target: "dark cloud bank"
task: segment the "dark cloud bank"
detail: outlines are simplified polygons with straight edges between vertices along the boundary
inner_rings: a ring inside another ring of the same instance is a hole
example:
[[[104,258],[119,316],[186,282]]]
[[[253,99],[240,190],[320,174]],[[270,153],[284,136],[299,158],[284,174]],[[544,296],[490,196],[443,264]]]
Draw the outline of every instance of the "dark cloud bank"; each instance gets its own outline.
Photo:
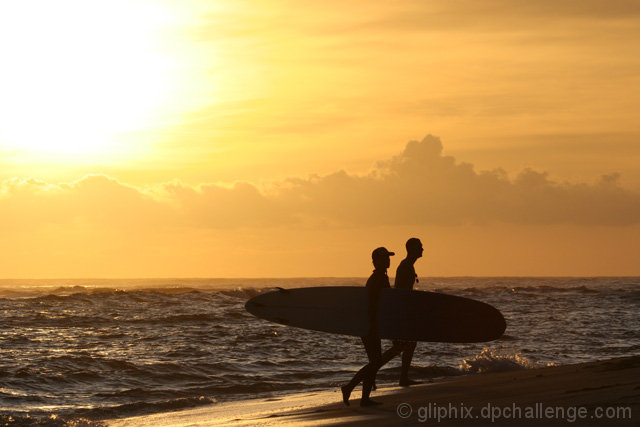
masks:
[[[458,162],[452,157],[443,155],[443,147],[439,138],[429,135],[422,140],[409,142],[402,153],[378,164],[369,175],[359,176],[340,171],[326,176],[315,176],[305,179],[288,179],[261,190],[249,183],[237,183],[231,187],[212,184],[205,184],[194,187],[177,182],[167,183],[144,189],[132,187],[102,175],[92,175],[70,184],[49,185],[35,180],[6,180],[0,188],[0,220],[6,225],[8,220],[25,226],[45,222],[68,222],[122,226],[170,227],[177,226],[214,228],[305,225],[309,226],[436,225],[480,224],[496,222],[519,224],[561,224],[622,226],[640,223],[640,194],[620,187],[618,174],[602,175],[597,183],[558,183],[550,180],[547,174],[526,169],[511,180],[503,170],[476,172],[471,164]]]

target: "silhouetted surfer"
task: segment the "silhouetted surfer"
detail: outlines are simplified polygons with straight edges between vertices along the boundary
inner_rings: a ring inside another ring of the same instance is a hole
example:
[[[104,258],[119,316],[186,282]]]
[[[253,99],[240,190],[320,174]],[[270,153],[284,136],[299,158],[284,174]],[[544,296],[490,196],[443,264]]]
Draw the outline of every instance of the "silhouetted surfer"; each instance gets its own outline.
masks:
[[[368,311],[371,327],[368,336],[361,337],[370,362],[359,371],[348,384],[342,387],[343,401],[348,407],[349,403],[349,397],[352,391],[361,381],[363,382],[362,395],[360,406],[369,406],[381,404],[369,398],[370,394],[375,382],[375,378],[377,371],[382,364],[382,360],[381,341],[378,335],[377,315],[378,300],[381,288],[390,288],[389,279],[387,275],[387,270],[390,265],[390,256],[396,255],[383,247],[379,247],[372,252],[372,259],[375,269],[367,281],[366,286],[369,292],[369,306]]]
[[[416,238],[409,238],[406,243],[407,257],[400,262],[397,268],[394,287],[400,289],[413,289],[414,283],[418,281],[414,266],[417,259],[423,256],[423,247],[421,241]],[[408,373],[411,363],[413,354],[417,343],[414,341],[404,341],[398,342],[394,341],[394,346],[397,344],[403,347],[402,356],[402,362],[399,386],[408,386],[419,383],[408,378]]]

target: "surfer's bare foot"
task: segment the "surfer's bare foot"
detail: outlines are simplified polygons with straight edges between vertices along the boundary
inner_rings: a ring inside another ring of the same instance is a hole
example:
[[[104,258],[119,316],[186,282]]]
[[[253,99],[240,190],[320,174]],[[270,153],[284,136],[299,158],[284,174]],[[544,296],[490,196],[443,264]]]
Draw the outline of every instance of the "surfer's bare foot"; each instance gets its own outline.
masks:
[[[344,404],[347,406],[350,406],[349,399],[351,391],[347,389],[347,386],[342,386],[341,388],[343,399]]]
[[[421,383],[421,382],[408,379],[402,379],[404,380],[400,380],[399,385],[403,387],[408,387],[412,385],[416,385]]]
[[[382,402],[375,401],[371,399],[361,399],[360,404],[360,406],[365,407],[369,406],[373,406],[382,405]]]

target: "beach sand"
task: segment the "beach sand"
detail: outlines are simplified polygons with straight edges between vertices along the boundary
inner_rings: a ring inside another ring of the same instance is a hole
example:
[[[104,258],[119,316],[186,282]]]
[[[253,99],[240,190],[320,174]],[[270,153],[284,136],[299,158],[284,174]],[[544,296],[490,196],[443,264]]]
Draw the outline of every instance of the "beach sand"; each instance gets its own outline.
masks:
[[[640,356],[554,367],[446,378],[408,388],[395,387],[380,389],[371,396],[384,404],[373,408],[360,408],[359,403],[360,387],[355,390],[349,407],[343,405],[338,387],[334,390],[216,404],[188,410],[106,421],[109,426],[150,426],[267,425],[286,424],[317,425],[426,425],[550,425],[640,425]]]

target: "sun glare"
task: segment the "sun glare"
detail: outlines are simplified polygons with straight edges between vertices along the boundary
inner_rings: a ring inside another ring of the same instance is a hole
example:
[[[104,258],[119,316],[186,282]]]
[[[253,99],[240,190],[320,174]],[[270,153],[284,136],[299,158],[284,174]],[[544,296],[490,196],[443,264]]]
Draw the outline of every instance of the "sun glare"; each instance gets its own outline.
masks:
[[[165,10],[151,4],[131,1],[88,2],[86,1],[52,1],[1,2],[0,7],[0,53],[2,60],[0,71],[0,148],[34,157],[52,155],[72,156],[76,155],[102,157],[117,154],[129,155],[136,152],[135,142],[127,141],[122,136],[148,127],[159,109],[166,103],[174,77],[171,57],[162,52],[157,39],[163,27],[171,18]]]

